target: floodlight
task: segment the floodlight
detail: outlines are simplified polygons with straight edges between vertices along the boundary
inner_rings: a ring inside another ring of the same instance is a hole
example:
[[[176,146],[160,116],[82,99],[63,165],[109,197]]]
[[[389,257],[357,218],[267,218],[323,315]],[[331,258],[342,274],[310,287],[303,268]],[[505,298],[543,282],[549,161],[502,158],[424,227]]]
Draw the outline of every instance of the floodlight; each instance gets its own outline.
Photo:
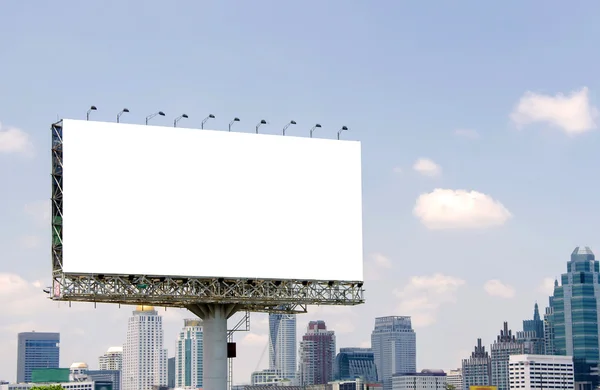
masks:
[[[283,135],[285,136],[286,129],[291,125],[295,125],[297,124],[296,121],[292,120],[287,124],[285,125],[283,129],[282,134]]]
[[[323,127],[321,125],[317,123],[316,125],[311,128],[310,133],[310,138],[312,138],[313,132],[316,129],[314,128],[319,128]]]
[[[182,119],[183,118],[187,118],[185,119],[189,118],[187,114],[183,114],[174,119],[174,127],[178,127],[177,126],[178,121]]]
[[[342,131],[346,131],[348,130],[347,126],[343,126],[337,133],[337,137],[338,141],[340,139],[340,135]]]
[[[231,128],[234,122],[238,122],[241,120],[237,117],[236,117],[229,123],[228,129],[229,133],[231,130]]]
[[[146,125],[148,125],[149,120],[153,118],[158,115],[163,116],[165,116],[165,113],[161,111],[159,111],[146,117]]]
[[[97,107],[93,105],[92,105],[87,112],[86,116],[86,120],[90,121],[89,120],[89,119],[91,111],[96,111],[97,109]]]
[[[203,130],[204,126],[204,125],[208,119],[213,119],[216,117],[212,114],[209,114],[201,123],[201,127]]]
[[[256,134],[258,134],[258,130],[261,125],[266,124],[267,124],[267,121],[263,119],[256,125]]]
[[[120,123],[120,118],[123,113],[127,113],[131,112],[128,110],[130,109],[124,108],[117,114],[116,121],[118,123]]]

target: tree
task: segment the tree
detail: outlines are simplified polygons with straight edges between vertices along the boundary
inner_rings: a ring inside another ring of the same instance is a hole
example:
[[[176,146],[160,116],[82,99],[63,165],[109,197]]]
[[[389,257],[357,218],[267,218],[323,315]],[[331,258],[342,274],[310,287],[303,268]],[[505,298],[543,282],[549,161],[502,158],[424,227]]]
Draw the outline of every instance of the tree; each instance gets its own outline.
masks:
[[[64,389],[61,385],[55,384],[57,385],[52,384],[54,385],[38,385],[31,387],[31,389],[29,390],[64,390]]]
[[[457,390],[455,385],[449,384],[447,383],[445,388],[447,389],[445,390]]]

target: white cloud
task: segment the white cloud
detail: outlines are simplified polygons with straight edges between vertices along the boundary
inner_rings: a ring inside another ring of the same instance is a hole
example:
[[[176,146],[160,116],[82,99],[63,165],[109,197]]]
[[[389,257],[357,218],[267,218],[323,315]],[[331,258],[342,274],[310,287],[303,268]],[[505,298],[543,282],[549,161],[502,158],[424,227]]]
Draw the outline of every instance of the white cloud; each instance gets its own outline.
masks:
[[[241,344],[249,346],[263,346],[267,345],[268,341],[268,335],[264,334],[251,333],[247,333],[243,338],[241,342]]]
[[[510,298],[514,298],[516,293],[515,289],[512,286],[505,284],[499,280],[495,279],[487,281],[484,285],[484,289],[486,293],[492,296],[509,299]]]
[[[444,189],[438,188],[429,193],[422,194],[418,197],[412,213],[429,229],[462,229],[485,228],[503,225],[512,217],[511,213],[505,208],[503,204],[488,195],[475,191]]]
[[[36,201],[25,204],[24,209],[25,213],[38,225],[42,227],[46,227],[49,226],[51,219],[51,200],[39,200],[41,201]]]
[[[372,253],[366,258],[364,265],[364,272],[365,280],[380,280],[385,272],[384,270],[388,270],[392,268],[392,263],[390,259],[384,255],[380,253]]]
[[[394,294],[401,300],[396,310],[399,315],[404,315],[411,316],[413,326],[418,327],[424,327],[433,324],[437,319],[437,313],[441,306],[447,304],[451,304],[456,302],[456,294],[460,287],[466,284],[464,280],[451,276],[446,275],[439,273],[429,276],[413,276],[404,288],[394,290]]]
[[[554,286],[555,278],[550,277],[546,277],[546,279],[545,277],[539,286],[538,285],[537,291],[538,291],[546,295],[552,295],[554,291]]]
[[[393,172],[397,174],[401,174],[403,171],[404,170],[400,167],[394,167],[393,170]]]
[[[595,120],[597,116],[597,109],[589,102],[588,89],[585,87],[578,90],[576,90],[567,95],[560,93],[553,96],[534,93],[528,91],[523,95],[510,116],[511,120],[520,128],[533,123],[545,123],[551,125],[560,129],[569,135],[577,135],[591,130],[596,128]]]
[[[0,153],[13,154],[21,154],[27,156],[32,156],[34,149],[29,135],[21,129],[6,127],[0,123]]]
[[[480,136],[478,132],[474,130],[470,129],[458,129],[454,131],[454,135],[461,137],[473,139],[477,139],[481,137]]]
[[[432,160],[427,158],[420,158],[413,164],[413,169],[417,172],[425,176],[434,177],[441,175],[442,170],[441,167]]]

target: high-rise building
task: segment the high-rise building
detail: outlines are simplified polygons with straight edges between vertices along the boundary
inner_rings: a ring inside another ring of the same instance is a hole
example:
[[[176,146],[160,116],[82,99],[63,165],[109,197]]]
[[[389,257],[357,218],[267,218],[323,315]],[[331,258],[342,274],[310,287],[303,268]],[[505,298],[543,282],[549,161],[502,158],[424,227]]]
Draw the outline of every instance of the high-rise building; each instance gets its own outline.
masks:
[[[522,355],[511,355],[509,359],[509,376],[510,390],[536,389],[545,390],[559,389],[570,390],[574,389],[574,373],[572,357],[567,356],[534,355],[528,354]]]
[[[99,357],[99,370],[121,370],[122,366],[123,348],[121,347],[110,347],[105,354]]]
[[[523,331],[518,331],[516,335],[516,340],[524,345],[524,353],[527,354],[540,355],[545,354],[544,324],[544,322],[540,317],[538,304],[535,302],[534,309],[534,315],[532,320],[523,320]]]
[[[17,383],[27,383],[31,381],[31,374],[33,369],[42,368],[59,368],[60,346],[60,333],[33,332],[18,333],[17,370]]]
[[[334,374],[334,380],[353,380],[357,378],[362,378],[364,382],[369,383],[377,382],[377,372],[375,364],[373,349],[367,348],[341,348],[335,359]]]
[[[508,327],[508,323],[504,322],[503,328],[497,338],[491,346],[491,386],[497,386],[497,390],[509,390],[509,356],[515,354],[524,354],[524,345],[518,342],[512,332]]]
[[[462,390],[469,390],[471,386],[491,386],[491,359],[485,348],[482,344],[482,340],[479,338],[473,352],[472,352],[470,357],[462,360]]]
[[[577,247],[572,253],[567,265],[567,273],[561,274],[561,284],[555,283],[554,291],[551,306],[554,336],[553,345],[554,353],[558,355],[573,356],[575,375],[575,381],[581,383],[587,383],[594,388],[598,383],[597,369],[600,362],[598,314],[600,302],[600,264],[595,260],[595,256],[589,247]]]
[[[302,340],[300,344],[300,357],[299,378],[302,385],[311,385],[326,384],[333,380],[334,365],[336,348],[336,341],[334,331],[328,330],[324,321],[310,321],[307,327],[307,332],[302,336]]]
[[[437,370],[423,369],[420,373],[400,374],[394,374],[392,377],[392,386],[393,390],[447,390],[447,378],[446,373],[442,370]]]
[[[121,381],[123,390],[153,390],[154,386],[167,386],[167,351],[164,347],[164,338],[162,322],[162,318],[152,306],[138,306],[128,321],[127,337],[123,350],[123,367]]]
[[[553,305],[554,297],[550,295],[549,300],[549,306],[545,309],[544,322],[544,334],[545,354],[550,355],[555,355],[557,354],[554,348],[555,339],[554,326],[554,314]],[[558,282],[559,281],[555,280],[554,285],[555,289],[558,285]]]
[[[458,390],[462,390],[463,386],[462,368],[459,368],[454,370],[449,370],[446,375],[446,380],[448,385],[453,387],[453,389]]]
[[[202,388],[203,378],[203,334],[202,321],[199,319],[185,319],[184,326],[178,337],[175,359],[175,387],[180,388],[194,388],[192,389]]]
[[[295,378],[297,365],[296,360],[297,353],[296,344],[296,315],[290,314],[269,314],[269,370],[278,372],[278,378],[291,380]]]
[[[175,357],[169,357],[168,360],[167,367],[168,365],[167,372],[167,387],[171,389],[175,388]]]
[[[383,390],[392,390],[392,376],[395,374],[410,374],[416,372],[416,334],[412,328],[411,317],[407,316],[389,316],[387,317],[380,317],[375,319],[375,326],[371,336],[371,343],[374,354],[375,364],[377,369],[378,379],[383,385]]]

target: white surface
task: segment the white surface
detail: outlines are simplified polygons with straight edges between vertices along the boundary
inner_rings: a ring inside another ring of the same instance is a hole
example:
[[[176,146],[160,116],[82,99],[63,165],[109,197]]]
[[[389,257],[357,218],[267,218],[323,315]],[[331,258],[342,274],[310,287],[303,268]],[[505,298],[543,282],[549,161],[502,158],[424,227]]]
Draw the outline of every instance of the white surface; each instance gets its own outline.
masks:
[[[260,134],[70,120],[63,120],[63,271],[67,273],[126,274],[210,277],[336,280],[363,280],[361,154],[359,142]]]

